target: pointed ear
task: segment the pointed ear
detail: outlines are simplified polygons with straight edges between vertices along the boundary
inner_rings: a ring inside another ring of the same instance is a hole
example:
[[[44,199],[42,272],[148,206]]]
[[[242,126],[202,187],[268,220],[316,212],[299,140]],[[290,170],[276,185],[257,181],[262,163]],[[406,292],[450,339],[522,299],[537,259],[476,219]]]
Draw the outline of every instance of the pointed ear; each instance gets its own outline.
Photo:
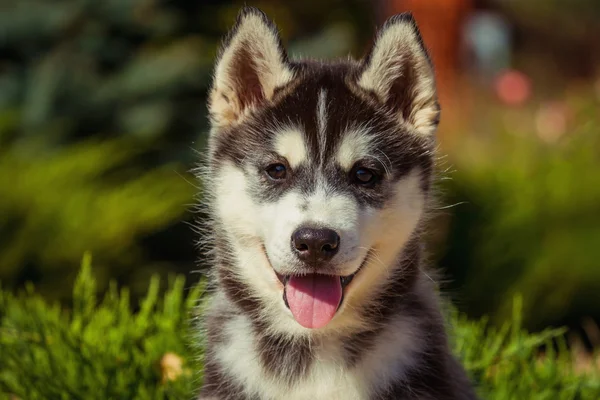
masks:
[[[217,126],[227,126],[240,121],[252,109],[271,100],[276,88],[283,86],[291,81],[294,75],[275,26],[262,11],[252,7],[244,7],[238,16],[236,23],[223,42],[215,68],[213,85],[209,98],[208,108],[213,124]]]
[[[403,13],[390,18],[384,25],[378,34],[370,54],[364,59],[361,73],[358,78],[358,86],[374,94],[385,107],[398,116],[399,120],[411,124],[418,133],[425,135],[433,134],[438,126],[440,110],[436,92],[434,72],[429,56],[423,44],[419,30],[414,19],[410,13]]]

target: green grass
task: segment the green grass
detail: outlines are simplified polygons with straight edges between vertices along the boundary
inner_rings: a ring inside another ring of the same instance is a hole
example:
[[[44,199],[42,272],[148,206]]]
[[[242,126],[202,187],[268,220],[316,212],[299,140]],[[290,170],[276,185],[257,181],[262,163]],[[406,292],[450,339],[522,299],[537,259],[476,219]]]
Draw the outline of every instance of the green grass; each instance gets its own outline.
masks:
[[[197,318],[202,287],[187,288],[182,277],[171,278],[163,295],[157,278],[152,279],[146,295],[137,308],[132,306],[127,288],[119,290],[113,283],[102,300],[97,299],[95,281],[92,275],[90,257],[86,255],[74,287],[72,308],[65,309],[56,304],[49,304],[30,287],[15,295],[0,289],[0,399],[190,399],[202,382],[200,336],[191,326]],[[499,327],[491,327],[485,320],[469,321],[452,310],[448,315],[453,331],[453,344],[456,352],[477,384],[479,392],[484,399],[600,399],[600,375],[597,370],[586,374],[574,373],[572,354],[565,345],[562,329],[547,330],[537,334],[529,334],[521,328],[521,299],[516,297],[512,322]],[[547,348],[544,357],[540,357],[539,348]]]

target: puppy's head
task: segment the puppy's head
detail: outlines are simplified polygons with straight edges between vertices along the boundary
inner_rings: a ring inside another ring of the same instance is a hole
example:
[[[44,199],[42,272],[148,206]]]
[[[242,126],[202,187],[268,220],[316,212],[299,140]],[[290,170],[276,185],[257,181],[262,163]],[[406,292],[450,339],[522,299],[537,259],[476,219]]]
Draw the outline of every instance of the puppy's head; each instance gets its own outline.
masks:
[[[384,288],[392,275],[407,273],[398,268],[396,260],[422,218],[429,192],[435,131],[439,117],[433,70],[414,21],[408,13],[393,17],[381,29],[369,54],[360,62],[349,61],[330,63],[307,61],[290,62],[281,44],[276,28],[263,13],[253,8],[245,8],[223,44],[216,66],[209,102],[209,110],[212,124],[207,188],[212,194],[212,206],[226,262],[220,266],[222,281],[231,297],[276,329],[302,333],[347,327],[357,323],[357,313]]]

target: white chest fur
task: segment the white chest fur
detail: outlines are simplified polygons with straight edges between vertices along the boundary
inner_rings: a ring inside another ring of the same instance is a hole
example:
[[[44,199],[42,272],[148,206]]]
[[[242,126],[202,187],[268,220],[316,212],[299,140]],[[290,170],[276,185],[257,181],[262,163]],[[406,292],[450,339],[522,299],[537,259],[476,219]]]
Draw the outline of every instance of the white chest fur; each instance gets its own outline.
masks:
[[[223,345],[214,349],[216,358],[229,375],[242,385],[249,396],[257,396],[265,400],[316,400],[325,398],[335,400],[362,400],[368,398],[373,389],[385,386],[393,379],[397,379],[412,365],[416,362],[415,354],[419,348],[419,341],[414,329],[415,325],[409,318],[400,316],[393,320],[376,339],[366,354],[361,354],[361,361],[349,369],[345,364],[343,344],[333,338],[320,344],[313,349],[314,359],[305,377],[297,381],[295,385],[290,387],[271,375],[263,369],[254,336],[249,322],[245,317],[239,316],[228,322],[223,331],[227,338]]]

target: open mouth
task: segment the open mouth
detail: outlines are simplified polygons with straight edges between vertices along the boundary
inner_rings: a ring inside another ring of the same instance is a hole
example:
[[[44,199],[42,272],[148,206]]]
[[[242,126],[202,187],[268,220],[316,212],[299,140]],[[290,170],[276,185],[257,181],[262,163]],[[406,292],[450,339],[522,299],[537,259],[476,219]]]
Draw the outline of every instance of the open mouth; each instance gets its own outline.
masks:
[[[285,304],[291,311],[294,317],[299,324],[307,328],[315,329],[323,327],[331,321],[342,304],[346,287],[350,284],[362,267],[362,264],[355,273],[347,276],[341,276],[312,273],[300,275],[277,275],[284,287],[283,294],[283,300]]]

